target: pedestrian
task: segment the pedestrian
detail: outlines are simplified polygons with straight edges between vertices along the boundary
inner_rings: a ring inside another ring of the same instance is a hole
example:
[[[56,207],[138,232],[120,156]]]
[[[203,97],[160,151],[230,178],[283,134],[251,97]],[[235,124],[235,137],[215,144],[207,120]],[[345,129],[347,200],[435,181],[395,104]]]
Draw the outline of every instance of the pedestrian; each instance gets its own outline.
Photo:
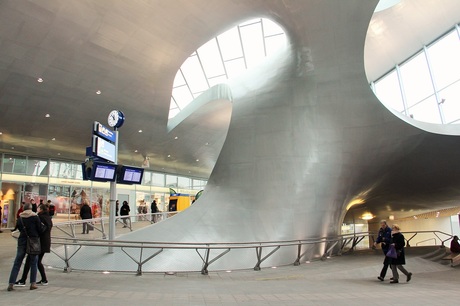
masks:
[[[16,223],[16,227],[20,232],[18,239],[17,251],[13,266],[10,275],[7,291],[13,291],[15,282],[25,256],[28,237],[39,237],[40,235],[45,229],[42,225],[38,216],[32,210],[32,204],[29,203],[24,204],[24,209]],[[38,255],[30,255],[30,290],[37,289],[36,283],[37,267]]]
[[[460,247],[459,240],[458,236],[453,236],[450,246],[450,251],[453,253],[460,253]]]
[[[41,280],[36,285],[48,285],[48,282],[45,270],[42,261],[45,253],[50,253],[51,243],[51,230],[53,225],[48,209],[47,205],[41,203],[38,207],[38,215],[41,222],[46,228],[40,235],[41,252],[38,256],[38,262],[37,264],[38,270],[41,276]],[[15,282],[15,286],[24,286],[27,278],[28,273],[30,269],[31,255],[28,255],[25,263],[21,279],[19,281]]]
[[[92,219],[92,213],[91,209],[86,201],[85,201],[80,209],[80,216],[82,220]],[[84,221],[83,226],[82,234],[89,234],[90,226],[89,222]]]
[[[47,203],[49,215],[52,219],[55,215],[55,206],[50,199],[49,201],[48,199]]]
[[[34,199],[32,199],[34,198],[30,199],[30,202],[32,206],[32,211],[36,213],[37,213],[37,204],[36,204]]]
[[[384,281],[388,268],[389,267],[391,258],[386,256],[387,252],[388,252],[391,240],[391,229],[387,224],[386,220],[381,220],[380,223],[380,227],[377,239],[374,243],[374,246],[377,246],[377,244],[380,244],[384,255],[384,258],[383,267],[381,271],[379,276],[377,277],[380,281]]]
[[[121,206],[120,212],[120,216],[122,216],[122,219],[124,224],[123,228],[126,228],[127,226],[127,222],[129,218],[130,208],[127,201],[123,201],[122,208]]]
[[[157,220],[157,213],[159,212],[158,209],[157,205],[156,200],[153,200],[151,204],[151,205],[152,220],[155,224]]]
[[[393,275],[393,279],[389,283],[399,283],[399,275],[397,270],[399,269],[402,273],[406,275],[406,282],[411,281],[412,273],[407,271],[403,266],[406,262],[405,261],[405,251],[404,253],[405,240],[403,235],[400,231],[400,227],[395,223],[392,227],[392,231],[391,233],[392,237],[391,244],[396,248],[397,258],[391,258],[391,267]]]

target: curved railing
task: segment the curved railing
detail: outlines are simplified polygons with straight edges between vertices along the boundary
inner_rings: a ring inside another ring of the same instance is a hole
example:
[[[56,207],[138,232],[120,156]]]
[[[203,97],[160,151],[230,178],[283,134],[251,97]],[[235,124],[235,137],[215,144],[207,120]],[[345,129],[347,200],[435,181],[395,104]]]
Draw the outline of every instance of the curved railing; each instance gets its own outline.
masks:
[[[295,246],[297,248],[296,257],[292,263],[294,265],[300,265],[302,258],[308,257],[308,261],[315,259],[325,260],[331,256],[343,254],[345,252],[352,251],[364,238],[368,237],[374,242],[375,233],[367,232],[354,234],[340,235],[333,237],[325,237],[310,239],[282,241],[270,241],[235,243],[192,243],[158,242],[97,239],[84,239],[73,237],[69,238],[53,236],[52,241],[53,247],[61,246],[60,250],[64,250],[63,254],[53,249],[51,251],[64,262],[64,271],[68,272],[72,271],[71,260],[83,247],[90,248],[106,248],[110,251],[114,248],[118,248],[131,260],[137,265],[136,275],[141,275],[143,271],[143,266],[165,250],[195,250],[202,262],[201,273],[207,275],[209,266],[233,250],[246,249],[254,249],[254,267],[253,269],[257,271],[261,269],[261,264],[275,253],[282,248],[291,247]],[[407,247],[410,247],[410,242],[417,234],[430,234],[435,236],[441,243],[441,247],[444,247],[444,243],[452,238],[452,235],[441,231],[416,231],[412,232],[404,232],[405,235],[412,234],[407,240]],[[325,252],[320,256],[314,256],[313,252],[319,244]],[[70,226],[80,225],[84,222],[94,222],[100,219],[93,219],[88,221],[86,220],[75,221],[74,224],[66,224]],[[154,249],[158,250],[154,253],[149,255],[145,255],[146,251]],[[127,250],[138,249],[135,256]],[[443,235],[449,238],[443,239],[439,235]],[[164,271],[173,273],[175,271]],[[70,235],[76,231],[71,231]],[[101,222],[103,227],[103,223],[102,217]]]

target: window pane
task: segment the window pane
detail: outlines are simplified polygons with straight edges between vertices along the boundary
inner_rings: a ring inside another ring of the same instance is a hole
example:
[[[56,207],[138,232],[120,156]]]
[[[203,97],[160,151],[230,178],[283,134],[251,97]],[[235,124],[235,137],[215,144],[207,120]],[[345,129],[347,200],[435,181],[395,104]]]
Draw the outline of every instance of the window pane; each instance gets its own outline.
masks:
[[[44,160],[33,159],[29,159],[28,162],[28,166],[27,173],[28,175],[39,176],[47,176],[48,174],[48,161]]]
[[[283,33],[283,35],[278,35],[265,38],[265,43],[267,56],[269,56],[275,53],[277,50],[286,45],[286,37]]]
[[[177,176],[171,175],[166,175],[166,187],[170,187],[174,188],[177,187]]]
[[[235,27],[228,31],[222,34],[217,37],[220,47],[222,54],[224,60],[229,60],[244,56],[243,55],[240,38],[238,32],[238,28]]]
[[[188,105],[193,99],[193,97],[188,87],[186,86],[180,86],[182,87],[173,88],[172,94],[175,101],[182,110],[186,105]]]
[[[191,186],[191,182],[190,178],[184,177],[180,177],[179,175],[178,180],[178,186],[179,188],[190,189]]]
[[[389,74],[375,83],[375,87],[376,95],[379,99],[384,105],[393,109],[399,112],[404,112],[404,107],[400,89],[398,78],[396,71],[394,71]]]
[[[226,75],[221,75],[223,76],[219,76],[214,78],[209,79],[208,81],[211,87],[215,85],[220,84],[226,83],[227,79]]]
[[[229,78],[232,78],[237,76],[246,70],[246,68],[243,57],[242,58],[230,61],[229,61],[225,63],[227,73]]]
[[[284,32],[282,28],[279,25],[272,21],[268,19],[262,19],[263,26],[264,32],[264,36],[270,36],[283,33],[284,35]]]
[[[430,61],[436,85],[439,90],[460,79],[460,41],[456,30],[455,30],[427,49],[430,57]]]
[[[434,93],[434,91],[429,73],[428,67],[424,53],[419,54],[401,66],[400,70],[403,83],[408,106],[409,107],[426,98]]]
[[[262,33],[261,22],[253,25],[242,27],[240,27],[241,37],[243,45],[244,53],[246,60],[247,68],[252,67],[264,59],[265,55],[264,42]]]
[[[441,105],[443,112],[446,123],[450,123],[456,120],[460,119],[460,81],[457,82],[443,90],[439,94],[440,100],[444,99],[444,103]]]
[[[186,85],[186,83],[184,77],[183,77],[181,69],[180,68],[176,74],[173,85],[173,87],[177,87],[181,86]]]
[[[225,73],[223,63],[221,59],[216,39],[212,39],[197,50],[207,78],[210,78],[216,76],[221,75]]]
[[[409,114],[415,119],[421,121],[432,123],[436,123],[441,124],[441,120],[436,100],[434,96],[431,97],[410,108],[409,109]]]
[[[185,61],[181,67],[182,72],[187,83],[193,93],[198,92],[204,91],[204,90],[208,89],[207,81],[200,63],[197,56],[191,56]]]
[[[165,185],[165,176],[164,174],[156,173],[152,173],[152,185],[157,186],[164,187]]]

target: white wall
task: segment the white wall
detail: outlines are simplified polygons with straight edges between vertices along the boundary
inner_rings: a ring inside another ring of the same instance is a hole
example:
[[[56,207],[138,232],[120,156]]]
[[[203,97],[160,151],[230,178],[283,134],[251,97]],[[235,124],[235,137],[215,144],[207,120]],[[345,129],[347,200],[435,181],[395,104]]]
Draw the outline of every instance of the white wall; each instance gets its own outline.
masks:
[[[440,231],[450,235],[455,235],[460,230],[458,226],[458,216],[453,216],[457,218],[457,224],[451,225],[451,217],[445,217],[425,219],[417,219],[406,221],[397,221],[395,222],[389,221],[390,225],[394,224],[398,224],[400,228],[406,239],[408,239],[414,234],[410,231]],[[433,233],[418,233],[415,237],[410,240],[410,246],[416,246],[419,242],[418,246],[427,245],[441,245],[441,239],[444,240],[449,238],[448,236],[440,233],[437,233],[440,239],[438,239]],[[456,226],[457,231],[453,233],[452,228]],[[450,245],[450,240],[445,243],[446,247]],[[424,242],[421,242],[428,239],[431,240]],[[434,242],[432,238],[436,238]]]

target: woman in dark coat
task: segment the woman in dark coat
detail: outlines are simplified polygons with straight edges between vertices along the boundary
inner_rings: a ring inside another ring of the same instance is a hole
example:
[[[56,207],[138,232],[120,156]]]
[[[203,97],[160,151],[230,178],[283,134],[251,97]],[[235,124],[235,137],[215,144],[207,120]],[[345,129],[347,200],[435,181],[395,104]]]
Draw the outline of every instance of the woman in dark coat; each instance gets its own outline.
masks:
[[[127,201],[123,201],[122,207],[121,207],[120,211],[120,215],[123,216],[122,219],[124,226],[122,227],[126,228],[127,227],[127,223],[128,219],[130,221],[129,217],[130,209],[129,205]],[[130,227],[131,229],[131,226]]]
[[[46,228],[40,235],[41,252],[38,257],[38,261],[37,266],[41,276],[41,280],[36,284],[47,286],[48,282],[45,270],[42,261],[45,253],[50,253],[51,243],[51,231],[53,224],[51,218],[49,214],[48,207],[44,204],[40,204],[38,207],[38,215],[41,222]],[[25,283],[30,267],[30,256],[27,256],[22,275],[21,279],[14,284],[20,286]]]
[[[411,280],[412,274],[406,270],[403,266],[406,262],[405,261],[405,253],[404,251],[405,241],[404,237],[402,233],[400,233],[400,227],[395,223],[392,227],[392,237],[391,244],[394,245],[397,254],[397,258],[391,258],[391,267],[393,275],[393,279],[389,283],[399,283],[399,275],[397,270],[399,269],[402,273],[406,275],[407,279],[405,280],[408,282]]]
[[[85,202],[82,206],[80,210],[80,216],[82,220],[88,219],[92,219],[92,213],[91,209],[87,203]],[[83,225],[83,229],[82,234],[88,234],[91,225],[87,222],[84,222]]]

